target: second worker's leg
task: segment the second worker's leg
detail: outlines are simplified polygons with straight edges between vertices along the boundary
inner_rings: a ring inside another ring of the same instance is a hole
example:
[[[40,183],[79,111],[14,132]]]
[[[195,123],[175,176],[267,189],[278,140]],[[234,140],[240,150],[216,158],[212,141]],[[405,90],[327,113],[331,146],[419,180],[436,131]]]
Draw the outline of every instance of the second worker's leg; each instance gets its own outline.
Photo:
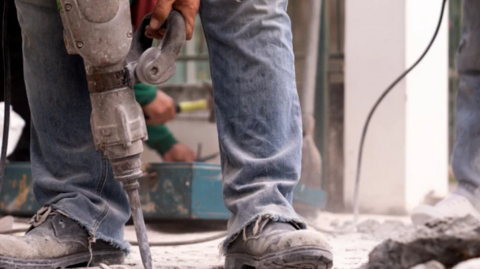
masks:
[[[290,20],[286,12],[287,0],[230,1],[220,0],[201,0],[200,12],[209,48],[220,146],[221,151],[224,188],[223,192],[225,204],[232,214],[228,227],[229,235],[224,245],[226,260],[226,269],[241,268],[248,266],[259,268],[331,268],[332,256],[329,246],[319,233],[307,230],[292,207],[293,191],[300,177],[301,163],[302,133],[300,107],[296,89]]]

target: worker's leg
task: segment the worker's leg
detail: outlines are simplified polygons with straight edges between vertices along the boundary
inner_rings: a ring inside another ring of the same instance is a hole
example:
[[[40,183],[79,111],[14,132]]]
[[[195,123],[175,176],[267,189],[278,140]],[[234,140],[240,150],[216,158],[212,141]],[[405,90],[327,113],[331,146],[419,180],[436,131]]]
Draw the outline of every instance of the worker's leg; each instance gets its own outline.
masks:
[[[472,190],[480,187],[480,167],[479,163],[480,159],[480,45],[480,2],[473,0],[466,0],[464,3],[464,23],[462,37],[459,48],[457,62],[457,66],[460,77],[460,83],[456,102],[455,122],[456,126],[456,137],[452,161],[453,171],[460,184],[466,188]]]
[[[123,227],[129,216],[128,201],[120,183],[114,181],[109,164],[100,151],[95,150],[91,132],[90,117],[91,109],[82,58],[78,56],[67,55],[63,39],[63,26],[54,0],[16,0],[18,15],[23,34],[24,68],[27,92],[32,113],[32,132],[31,157],[35,196],[40,205],[49,206],[47,210],[38,214],[33,220],[35,228],[25,238],[0,237],[0,268],[3,262],[12,262],[11,256],[20,259],[40,259],[49,258],[47,264],[53,261],[68,263],[57,266],[62,267],[73,261],[62,259],[62,255],[71,255],[80,253],[77,261],[89,260],[89,242],[98,242],[93,245],[93,254],[101,253],[95,251],[101,242],[107,242],[116,247],[127,250],[129,245],[123,240]],[[22,252],[22,246],[31,248]],[[36,242],[44,236],[43,242]]]
[[[298,239],[303,231],[289,232],[306,226],[300,221],[292,206],[293,190],[300,176],[301,163],[302,132],[300,107],[295,84],[294,61],[290,20],[286,12],[287,0],[234,1],[216,0],[201,0],[200,12],[209,48],[220,146],[221,151],[224,186],[223,192],[225,204],[232,214],[229,224],[229,236],[226,242],[227,260],[226,267],[242,268],[240,264],[229,264],[230,243],[241,240],[244,231],[248,237],[261,233],[264,221],[275,223],[292,223],[277,227],[269,226],[269,231],[279,229],[286,234],[276,234],[294,240],[291,247],[306,244]],[[257,257],[270,252],[264,248],[263,250],[243,249],[238,251],[247,252]],[[323,241],[315,234],[303,237],[318,239],[319,245],[325,246]],[[259,268],[271,268],[263,264],[254,264]],[[268,244],[268,241],[261,241],[257,246]],[[320,262],[321,252],[315,254]],[[280,261],[280,265],[287,265],[287,261]],[[267,240],[260,235],[259,240]]]
[[[432,218],[472,215],[480,219],[480,114],[480,1],[474,0],[464,0],[463,31],[457,58],[457,66],[460,77],[460,83],[456,101],[455,124],[456,129],[454,150],[452,158],[452,168],[459,185],[455,192],[434,207],[426,206],[421,206],[415,209],[412,215],[413,223],[422,224]]]

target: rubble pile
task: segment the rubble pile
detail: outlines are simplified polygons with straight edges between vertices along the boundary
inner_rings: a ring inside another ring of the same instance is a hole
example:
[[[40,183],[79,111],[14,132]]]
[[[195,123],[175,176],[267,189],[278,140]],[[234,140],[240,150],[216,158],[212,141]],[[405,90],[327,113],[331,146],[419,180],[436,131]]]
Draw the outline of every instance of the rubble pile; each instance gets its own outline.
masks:
[[[364,265],[362,269],[448,269],[467,269],[480,268],[480,259],[475,259],[480,257],[480,222],[472,217],[465,217],[465,218],[437,220],[428,223],[425,227],[413,228],[394,228],[392,234],[391,238],[386,240],[375,248],[370,254],[368,264]],[[358,228],[360,232],[364,229],[374,233],[381,233],[376,236],[383,236],[380,227],[376,227],[365,223],[365,225]]]

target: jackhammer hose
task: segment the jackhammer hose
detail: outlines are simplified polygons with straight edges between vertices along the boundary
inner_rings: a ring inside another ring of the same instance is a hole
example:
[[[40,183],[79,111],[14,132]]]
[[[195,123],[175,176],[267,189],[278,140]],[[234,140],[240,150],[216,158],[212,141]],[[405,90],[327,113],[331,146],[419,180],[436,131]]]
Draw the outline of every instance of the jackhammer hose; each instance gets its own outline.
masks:
[[[200,238],[188,240],[168,241],[157,241],[149,242],[150,247],[158,247],[175,246],[190,245],[204,243],[221,239],[227,237],[228,233],[227,231],[222,231],[217,234],[207,236]],[[0,235],[4,234],[7,235],[19,233],[26,233],[28,230],[28,228],[20,228],[18,229],[13,229],[5,231],[0,231]],[[137,246],[140,244],[136,239],[132,241],[127,241],[133,246]]]

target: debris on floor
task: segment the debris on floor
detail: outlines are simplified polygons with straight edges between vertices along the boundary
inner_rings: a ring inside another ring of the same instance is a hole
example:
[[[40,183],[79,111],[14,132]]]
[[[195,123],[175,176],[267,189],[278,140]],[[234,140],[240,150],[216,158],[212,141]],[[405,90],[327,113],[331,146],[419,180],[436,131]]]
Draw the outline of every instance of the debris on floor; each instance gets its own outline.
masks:
[[[368,265],[364,268],[369,269],[407,269],[411,268],[420,269],[438,269],[451,268],[464,261],[480,257],[480,222],[474,218],[469,216],[464,218],[439,220],[433,221],[424,226],[417,229],[410,229],[403,233],[396,234],[379,245],[370,253]],[[459,268],[469,268],[459,264]],[[423,263],[428,263],[421,266],[416,266]]]
[[[362,216],[354,232],[350,229],[353,223],[351,214],[340,214],[320,213],[316,219],[310,221],[309,225],[328,232],[326,236],[333,249],[334,255],[334,269],[476,269],[480,268],[480,222],[473,218],[468,217],[463,219],[438,221],[432,222],[426,227],[415,229],[407,216],[384,216],[366,215]],[[218,246],[222,242],[222,238],[198,244],[175,246],[152,247],[151,251],[155,269],[223,269],[224,258],[218,255]],[[193,223],[163,222],[155,225],[147,225],[151,242],[193,241],[203,238],[211,238],[222,234],[225,229],[226,223],[197,222]],[[142,265],[139,252],[137,247],[132,246],[131,253],[127,258],[124,265],[103,265],[92,269],[142,269]],[[133,227],[126,227],[125,234],[125,240],[135,240],[135,235]],[[26,227],[24,223],[15,221],[13,228]]]
[[[351,233],[336,233],[336,231],[343,231],[352,225],[353,216],[349,214],[333,214],[323,212],[314,219],[309,221],[311,225],[325,230],[335,231],[335,233],[325,234],[334,251],[334,269],[356,269],[367,262],[369,252],[383,240],[393,233],[400,233],[405,229],[411,229],[409,217],[405,216],[388,216],[366,215],[361,217],[358,231]],[[152,247],[152,255],[156,269],[223,269],[224,258],[219,256],[218,247],[222,239],[200,244],[170,247]],[[185,240],[208,236],[218,231],[205,231],[201,233],[188,230],[187,225],[183,226],[177,224],[175,234],[172,229],[162,228],[151,226],[147,227],[149,231],[149,239],[153,242],[159,240],[163,241],[174,240]],[[126,264],[131,269],[141,269],[140,255],[137,248],[132,247],[132,252],[127,259]],[[134,230],[128,226],[124,235],[127,240],[134,239]],[[375,228],[368,228],[371,224]]]
[[[352,225],[353,216],[349,214],[334,214],[322,212],[314,219],[310,221],[310,225],[334,233],[324,233],[332,247],[334,254],[334,269],[356,269],[368,262],[368,255],[372,249],[393,234],[399,234],[412,228],[409,218],[405,216],[390,216],[362,215],[357,231],[348,233],[338,232],[348,230]],[[151,248],[155,269],[223,269],[224,258],[219,256],[218,247],[222,239],[199,244],[179,246],[155,247]],[[189,240],[212,235],[219,232],[222,226],[218,225],[215,230],[206,231],[203,227],[201,233],[190,225],[177,225],[169,228],[165,225],[148,225],[149,237],[150,241]],[[142,269],[139,252],[136,247],[132,247],[132,251],[124,264],[130,269]],[[135,238],[133,227],[127,227],[125,234],[127,241]],[[111,269],[117,269],[114,265]]]

